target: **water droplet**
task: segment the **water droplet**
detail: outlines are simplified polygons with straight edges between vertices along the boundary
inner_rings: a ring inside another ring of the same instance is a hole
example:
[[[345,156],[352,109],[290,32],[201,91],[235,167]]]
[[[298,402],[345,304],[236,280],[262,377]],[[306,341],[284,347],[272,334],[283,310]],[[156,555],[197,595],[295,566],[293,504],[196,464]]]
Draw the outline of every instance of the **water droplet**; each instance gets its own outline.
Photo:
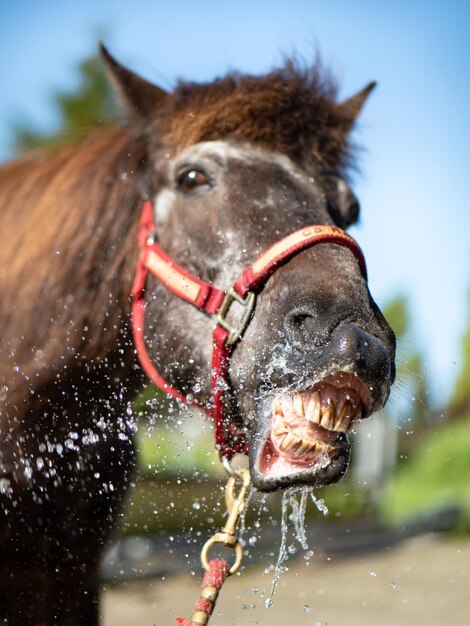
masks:
[[[310,492],[311,498],[317,508],[324,516],[328,516],[329,515],[329,511],[324,501],[324,499],[317,499],[312,492],[311,494]]]
[[[8,387],[5,385],[0,388],[0,402],[5,401],[7,397],[7,395]]]
[[[5,477],[1,477],[3,478],[0,478],[0,494],[5,495],[12,493],[12,491],[11,484],[9,479]]]

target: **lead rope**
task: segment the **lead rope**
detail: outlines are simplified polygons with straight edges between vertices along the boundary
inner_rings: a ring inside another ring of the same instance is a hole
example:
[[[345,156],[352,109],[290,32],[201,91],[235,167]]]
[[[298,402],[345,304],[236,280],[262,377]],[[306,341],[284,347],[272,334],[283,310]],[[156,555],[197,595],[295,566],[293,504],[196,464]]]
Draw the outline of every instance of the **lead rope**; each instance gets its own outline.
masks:
[[[189,621],[179,617],[174,621],[181,626],[198,626],[207,624],[212,613],[220,590],[226,579],[238,571],[242,562],[243,550],[236,533],[238,522],[245,510],[248,490],[251,483],[250,473],[246,468],[234,470],[230,468],[231,474],[225,489],[225,496],[228,518],[222,530],[214,534],[206,543],[201,552],[201,563],[205,570],[200,593],[193,607],[193,612]],[[231,567],[225,559],[215,559],[208,561],[208,551],[216,544],[235,550],[235,562]],[[238,495],[236,491],[236,486],[241,483]]]

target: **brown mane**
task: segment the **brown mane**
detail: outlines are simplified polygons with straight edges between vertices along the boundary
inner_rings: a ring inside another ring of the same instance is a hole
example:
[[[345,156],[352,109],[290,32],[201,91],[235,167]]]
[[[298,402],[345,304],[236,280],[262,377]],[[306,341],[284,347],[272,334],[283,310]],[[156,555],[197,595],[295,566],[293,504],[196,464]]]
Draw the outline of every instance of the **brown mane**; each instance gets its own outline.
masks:
[[[171,95],[171,114],[163,119],[156,117],[157,127],[165,129],[164,142],[180,148],[202,141],[221,139],[231,139],[255,143],[289,156],[296,161],[311,161],[331,169],[342,169],[350,164],[349,149],[346,138],[357,113],[347,107],[338,107],[336,100],[337,89],[334,82],[318,64],[305,68],[299,63],[290,60],[282,67],[262,77],[233,73],[211,83],[199,84],[181,81]]]
[[[120,311],[127,309],[136,251],[135,240],[140,204],[138,181],[142,178],[144,152],[125,129],[106,129],[83,144],[43,153],[36,151],[0,170],[0,231],[1,235],[0,254],[0,318],[2,330],[0,385],[8,386],[8,400],[17,403],[28,389],[24,382],[26,376],[36,389],[51,378],[51,372],[64,369],[78,359],[85,360],[103,357],[113,344],[127,321],[119,318]]]

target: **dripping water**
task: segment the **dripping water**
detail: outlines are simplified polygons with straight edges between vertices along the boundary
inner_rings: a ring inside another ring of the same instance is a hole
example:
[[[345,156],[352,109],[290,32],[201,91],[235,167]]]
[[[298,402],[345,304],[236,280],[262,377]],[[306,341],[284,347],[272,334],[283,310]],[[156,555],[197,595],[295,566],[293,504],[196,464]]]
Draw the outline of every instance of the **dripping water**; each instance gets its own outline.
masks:
[[[305,516],[308,494],[306,490],[303,490],[300,497],[300,501],[297,500],[294,494],[290,495],[289,500],[292,511],[290,518],[294,524],[294,534],[302,549],[307,550],[309,548],[306,537],[305,526]]]
[[[303,550],[308,551],[309,547],[306,535],[305,522],[306,509],[309,495],[311,500],[318,510],[325,516],[329,513],[328,509],[323,499],[317,499],[313,493],[312,488],[307,487],[299,488],[294,487],[284,491],[282,497],[281,520],[281,541],[278,558],[275,567],[269,596],[266,600],[265,605],[267,609],[273,607],[273,597],[278,585],[281,574],[287,570],[287,562],[289,555],[296,552],[295,546],[287,548],[289,532],[289,522],[292,523],[294,537]]]

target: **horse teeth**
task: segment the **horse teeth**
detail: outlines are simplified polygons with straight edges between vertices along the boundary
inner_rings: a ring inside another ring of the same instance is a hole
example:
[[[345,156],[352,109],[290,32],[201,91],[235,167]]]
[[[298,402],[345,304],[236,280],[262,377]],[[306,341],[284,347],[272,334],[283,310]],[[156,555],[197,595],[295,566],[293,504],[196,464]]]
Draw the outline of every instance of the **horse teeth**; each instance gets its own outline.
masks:
[[[306,407],[305,416],[307,420],[320,425],[321,413],[321,407],[320,396],[318,392],[313,392],[310,396]]]
[[[295,453],[296,457],[304,454],[310,450],[315,444],[315,442],[308,439],[304,439],[306,440],[302,440],[300,445],[297,449]]]
[[[348,432],[351,432],[354,428],[356,426],[356,422],[358,422],[362,417],[362,405],[359,405],[355,411],[353,415],[349,421]]]
[[[283,410],[280,401],[277,401],[274,407],[274,413],[277,415],[283,415]]]
[[[348,426],[348,432],[351,432],[354,428],[355,427],[357,422],[362,418],[363,410],[362,405],[359,405],[350,420],[350,422]]]
[[[287,424],[288,423],[283,421],[278,423],[274,425],[273,432],[274,435],[278,435],[287,434],[291,429],[291,427]]]
[[[331,401],[330,404],[324,407],[322,414],[320,425],[324,428],[329,430],[333,430],[334,426],[334,422],[335,408],[334,402]]]
[[[334,430],[340,432],[347,432],[350,422],[352,411],[352,406],[350,402],[346,401],[343,405],[335,421]]]
[[[304,414],[304,408],[302,396],[301,394],[297,394],[294,396],[293,405],[294,403],[294,408],[298,416],[302,417]]]
[[[280,450],[283,452],[290,450],[293,446],[299,442],[299,438],[296,436],[291,432],[289,432],[284,438],[284,439],[279,446]]]
[[[347,415],[341,422],[336,422],[334,430],[338,432],[344,432],[342,433],[348,432],[348,431],[350,424],[350,419]]]

